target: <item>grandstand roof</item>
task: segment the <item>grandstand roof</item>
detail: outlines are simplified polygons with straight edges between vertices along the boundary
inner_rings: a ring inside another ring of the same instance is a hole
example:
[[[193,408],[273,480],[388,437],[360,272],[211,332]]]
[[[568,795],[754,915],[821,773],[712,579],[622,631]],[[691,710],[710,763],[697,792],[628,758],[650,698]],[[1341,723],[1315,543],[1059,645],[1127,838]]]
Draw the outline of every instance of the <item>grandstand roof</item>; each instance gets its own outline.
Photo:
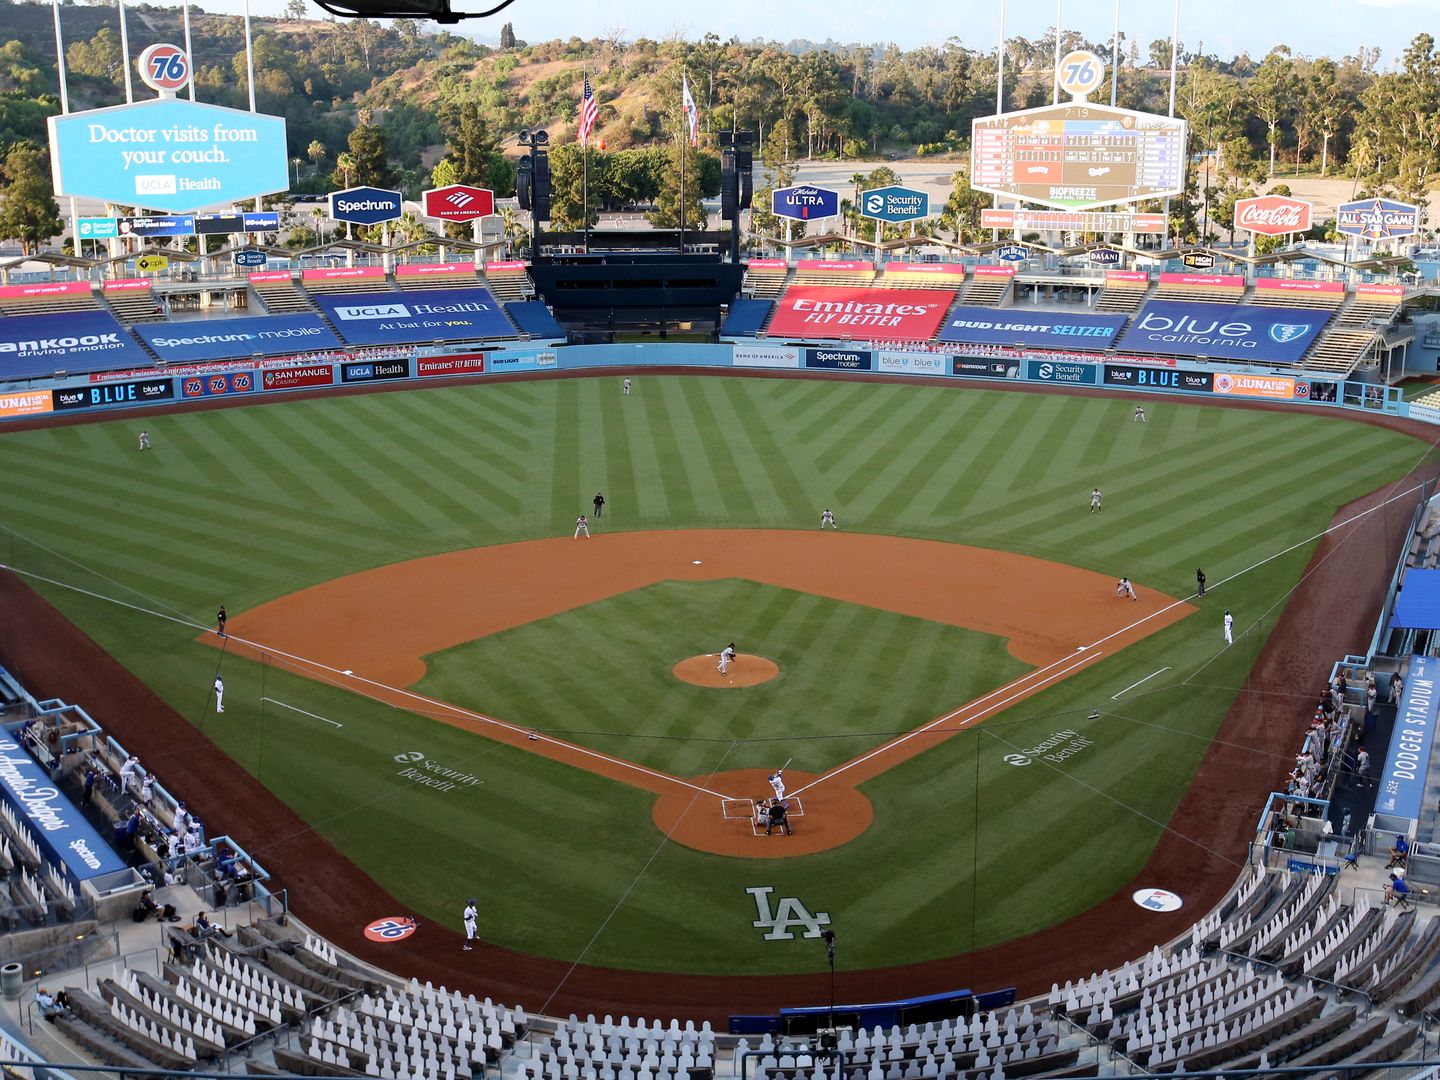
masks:
[[[1406,574],[1396,599],[1393,623],[1395,627],[1403,629],[1440,629],[1440,569],[1411,569]]]

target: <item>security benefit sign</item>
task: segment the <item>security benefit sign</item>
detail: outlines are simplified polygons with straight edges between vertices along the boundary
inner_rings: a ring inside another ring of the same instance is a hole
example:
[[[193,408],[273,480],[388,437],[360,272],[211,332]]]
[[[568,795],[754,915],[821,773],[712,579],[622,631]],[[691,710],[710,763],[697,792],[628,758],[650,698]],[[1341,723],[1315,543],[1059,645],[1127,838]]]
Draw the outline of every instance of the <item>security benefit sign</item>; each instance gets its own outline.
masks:
[[[960,306],[953,309],[940,337],[940,341],[973,344],[1019,345],[1102,351],[1110,346],[1126,321],[1125,315],[1099,315]]]
[[[59,315],[18,316],[0,319],[0,378],[20,378],[62,370],[76,372],[151,365],[153,361],[109,312],[78,311]]]
[[[341,343],[316,314],[293,315],[137,325],[136,331],[161,359],[171,363],[200,362],[261,355],[275,355],[341,348]]]
[[[484,288],[462,288],[393,293],[352,293],[314,296],[316,301],[348,344],[369,345],[516,337],[516,332],[493,295]]]
[[[1148,301],[1118,344],[1121,349],[1144,353],[1157,353],[1263,363],[1297,363],[1321,333],[1334,313],[1324,310],[1173,301]]]
[[[768,329],[768,336],[822,337],[878,337],[895,340],[928,340],[933,337],[955,297],[954,290],[892,290],[863,287],[819,286],[792,286],[784,295]]]
[[[178,99],[163,99],[51,117],[48,121],[55,194],[93,198],[105,202],[180,213],[222,203],[235,203],[288,189],[288,165],[285,119]]]

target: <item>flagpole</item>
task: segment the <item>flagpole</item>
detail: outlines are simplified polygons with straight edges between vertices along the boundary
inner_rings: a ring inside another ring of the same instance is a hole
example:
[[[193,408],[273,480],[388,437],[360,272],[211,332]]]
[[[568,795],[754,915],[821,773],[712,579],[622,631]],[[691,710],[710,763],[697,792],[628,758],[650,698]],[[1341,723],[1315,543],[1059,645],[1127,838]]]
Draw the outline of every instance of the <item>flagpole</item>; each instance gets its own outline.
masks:
[[[588,217],[588,186],[589,132],[587,131],[582,143],[582,214],[585,254],[589,255],[589,237],[590,227]],[[582,90],[582,112],[586,106],[586,100]],[[588,71],[584,77],[584,85],[588,85]],[[583,116],[581,122],[583,127],[585,122]]]
[[[689,117],[682,104],[682,125],[680,171],[679,236],[679,253],[683,258],[685,242],[685,170],[686,146],[689,136]]]

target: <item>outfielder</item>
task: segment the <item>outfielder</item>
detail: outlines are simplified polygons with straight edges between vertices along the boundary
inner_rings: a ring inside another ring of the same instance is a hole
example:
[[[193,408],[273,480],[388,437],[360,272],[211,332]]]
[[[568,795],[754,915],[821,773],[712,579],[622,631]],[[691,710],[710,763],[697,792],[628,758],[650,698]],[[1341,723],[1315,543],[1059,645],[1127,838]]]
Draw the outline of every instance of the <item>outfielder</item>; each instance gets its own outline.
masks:
[[[827,526],[838,531],[838,527],[833,512],[828,508],[823,511],[820,526],[822,530]]]
[[[577,519],[576,526],[573,538],[578,539],[583,531],[586,538],[590,538],[588,523],[586,516],[582,514]]]
[[[464,909],[463,914],[463,922],[465,933],[465,942],[463,946],[463,951],[472,951],[472,943],[477,935],[477,923],[478,913],[475,899],[471,898]]]
[[[225,711],[223,705],[224,684],[221,676],[218,673],[214,681],[214,689],[216,700],[216,713],[222,713]]]
[[[768,776],[768,780],[775,794],[775,800],[783,800],[785,796],[785,783],[783,777],[783,768]]]
[[[630,378],[626,377],[623,381],[623,395],[627,396],[631,393],[632,382]]]
[[[139,434],[139,449],[142,451],[152,448],[148,434],[148,430],[142,430]]]
[[[1144,407],[1137,403],[1131,423],[1135,422],[1148,423]]]
[[[1233,624],[1233,617],[1228,608],[1224,613],[1223,620],[1224,635],[1227,646],[1233,644],[1232,630]]]
[[[1093,514],[1098,512],[1102,512],[1102,494],[1099,487],[1092,489],[1090,500],[1090,513]]]

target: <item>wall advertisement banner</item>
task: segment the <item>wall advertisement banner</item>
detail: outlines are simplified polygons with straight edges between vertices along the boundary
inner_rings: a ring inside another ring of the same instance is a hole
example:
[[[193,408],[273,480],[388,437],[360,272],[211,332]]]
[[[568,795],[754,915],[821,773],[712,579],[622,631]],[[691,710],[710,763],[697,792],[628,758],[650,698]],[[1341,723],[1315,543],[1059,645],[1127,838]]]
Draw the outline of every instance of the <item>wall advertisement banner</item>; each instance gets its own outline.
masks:
[[[548,370],[557,368],[558,364],[557,354],[552,349],[531,353],[491,353],[488,359],[490,374],[496,374],[527,370]]]
[[[941,376],[949,374],[950,368],[950,357],[946,354],[898,351],[879,351],[876,355],[876,371],[881,373]]]
[[[732,365],[742,367],[775,368],[797,368],[801,366],[799,348],[791,346],[779,346],[738,344],[733,346],[732,357]]]
[[[1027,361],[1027,377],[1032,380],[1076,384],[1093,384],[1097,382],[1097,365],[1092,363],[1080,363],[1056,361]]]
[[[396,266],[394,271],[397,281],[401,279],[427,278],[435,275],[476,274],[478,268],[473,263],[459,262],[452,263],[418,264],[401,264]]]
[[[1419,818],[1425,791],[1431,747],[1433,743],[1440,697],[1437,693],[1436,677],[1440,670],[1440,659],[1423,655],[1413,655],[1384,764],[1382,770],[1375,812],[1402,818]]]
[[[147,364],[151,359],[110,313],[101,311],[75,311],[59,315],[25,315],[0,319],[0,371],[10,367],[14,361],[41,361],[52,369],[84,370],[112,364],[116,366]]]
[[[1247,304],[1216,304],[1186,301],[1151,301],[1145,304],[1117,345],[1122,349],[1254,363],[1298,363],[1332,317],[1331,310],[1256,306]]]
[[[965,266],[961,263],[928,263],[890,262],[883,265],[883,270],[885,274],[896,273],[932,275],[939,277],[951,276],[963,278],[966,272]]]
[[[253,373],[248,371],[185,377],[181,381],[181,395],[185,398],[197,398],[252,393],[256,388],[256,380]]]
[[[1107,385],[1204,393],[1213,392],[1214,373],[1159,367],[1119,365],[1105,364],[1103,370],[1103,382]]]
[[[1251,375],[1224,372],[1214,375],[1214,392],[1222,395],[1262,398],[1285,401],[1308,397],[1309,385],[1293,378],[1278,376]]]
[[[859,371],[872,371],[873,354],[867,350],[814,348],[805,348],[803,352],[805,368]]]
[[[341,343],[316,314],[302,314],[173,323],[139,324],[134,329],[162,360],[169,362],[190,363],[267,354],[290,353],[341,348]]]
[[[52,411],[52,398],[50,390],[39,390],[14,393],[0,393],[0,417],[17,417],[42,414]]]
[[[135,405],[172,400],[175,395],[173,379],[169,377],[81,387],[67,387],[52,391],[54,410],[63,411],[102,407]]]
[[[516,332],[499,303],[488,290],[481,288],[455,288],[406,293],[359,293],[319,294],[314,298],[347,343],[362,345],[516,337]]]
[[[484,353],[468,353],[440,356],[416,358],[416,373],[419,378],[483,374],[486,369],[486,357]]]
[[[940,334],[940,341],[972,344],[1027,345],[1065,345],[1103,350],[1113,342],[1126,320],[1125,315],[1102,315],[960,306],[952,309]]]
[[[989,359],[967,356],[953,356],[951,360],[951,374],[956,376],[1000,379],[1011,378],[1019,378],[1020,372],[1019,362],[1005,359]]]
[[[1337,281],[1321,281],[1282,279],[1261,277],[1256,280],[1256,292],[1270,292],[1300,294],[1304,293],[1313,294],[1343,294],[1345,290],[1344,284]]]
[[[94,290],[88,280],[78,282],[53,282],[4,286],[0,286],[0,298],[28,298],[52,296],[65,296],[88,295]]]
[[[954,290],[902,289],[838,286],[792,286],[781,299],[767,331],[770,336],[823,337],[870,336],[878,333],[887,339],[925,341],[933,337],[955,297]]]
[[[348,363],[341,366],[341,381],[347,383],[406,378],[410,377],[410,361],[403,359],[384,361]]]
[[[261,373],[262,382],[261,387],[264,391],[285,390],[333,385],[334,365],[324,364],[268,369]]]
[[[85,880],[125,870],[126,864],[53,782],[47,771],[18,744],[8,739],[0,739],[0,794],[28,823],[50,861],[62,864],[76,879]]]

